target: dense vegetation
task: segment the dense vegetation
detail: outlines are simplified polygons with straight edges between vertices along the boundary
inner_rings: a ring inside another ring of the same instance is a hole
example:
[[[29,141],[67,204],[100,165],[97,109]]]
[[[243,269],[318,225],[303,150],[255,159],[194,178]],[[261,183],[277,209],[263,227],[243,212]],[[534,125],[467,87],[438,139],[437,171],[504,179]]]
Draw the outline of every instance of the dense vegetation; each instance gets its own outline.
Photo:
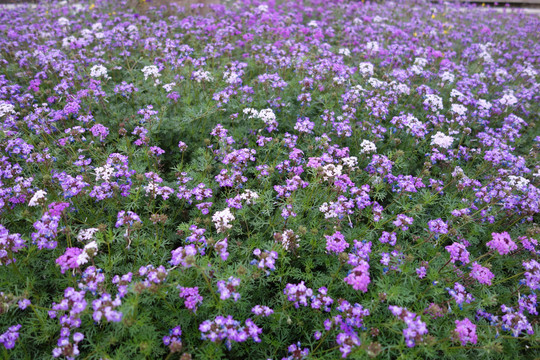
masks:
[[[139,11],[116,1],[81,2],[76,5],[53,3],[0,10],[0,338],[5,359],[159,359],[334,359],[338,358],[423,359],[531,359],[539,350],[537,297],[540,279],[538,214],[540,199],[538,58],[540,54],[538,17],[460,6],[408,1],[377,3],[354,1],[245,1],[222,4],[143,6]]]

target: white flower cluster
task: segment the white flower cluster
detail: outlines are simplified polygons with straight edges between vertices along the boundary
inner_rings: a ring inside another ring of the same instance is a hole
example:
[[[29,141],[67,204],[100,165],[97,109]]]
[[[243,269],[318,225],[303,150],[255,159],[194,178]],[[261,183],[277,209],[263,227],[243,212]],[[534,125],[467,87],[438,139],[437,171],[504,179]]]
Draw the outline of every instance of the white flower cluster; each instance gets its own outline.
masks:
[[[516,176],[510,175],[508,177],[508,184],[513,187],[514,187],[519,190],[525,190],[527,187],[530,181],[527,179],[520,176]]]
[[[371,52],[378,52],[380,49],[379,43],[376,41],[371,41],[366,43],[366,49],[370,51]]]
[[[479,107],[480,107],[485,110],[489,110],[492,106],[493,105],[489,102],[483,99],[479,99],[477,103]]]
[[[467,109],[464,105],[458,104],[451,104],[451,111],[456,114],[460,116],[464,116],[466,114],[467,110]]]
[[[102,65],[95,65],[91,68],[90,72],[90,76],[94,78],[98,78],[102,77],[106,79],[110,79],[110,76],[108,76],[107,68]]]
[[[70,20],[64,17],[61,17],[57,19],[58,26],[59,25],[63,27],[64,26],[69,26],[70,24]]]
[[[398,93],[398,94],[402,94],[409,95],[410,93],[410,87],[403,83],[397,83],[393,81],[391,84],[392,85],[392,89]]]
[[[141,70],[143,73],[146,81],[150,76],[152,77],[155,79],[156,79],[161,76],[161,75],[157,66],[153,65],[148,65],[150,66],[146,66]]]
[[[87,242],[93,239],[94,235],[100,230],[96,228],[87,228],[89,229],[84,229],[80,230],[78,235],[77,236],[77,240],[83,242]]]
[[[246,202],[246,204],[250,205],[254,204],[255,200],[259,198],[259,195],[255,192],[251,190],[247,189],[246,188],[245,192],[240,195],[240,198]]]
[[[351,53],[351,51],[347,48],[340,48],[338,51],[338,53],[345,56],[345,57],[349,57]]]
[[[90,258],[94,257],[97,253],[98,251],[98,247],[96,241],[92,241],[86,245],[85,246],[82,253],[77,257],[77,265],[82,265],[88,262]]]
[[[212,82],[214,79],[210,72],[202,69],[198,69],[192,73],[192,79],[199,83],[204,82]]]
[[[15,109],[14,105],[4,101],[0,101],[0,117],[2,117],[6,115],[7,114],[11,114],[15,112],[14,109]]]
[[[217,233],[221,233],[226,231],[227,230],[232,228],[231,222],[236,219],[232,213],[231,214],[230,208],[226,207],[224,210],[215,212],[213,216],[212,215],[212,220],[217,230]]]
[[[447,71],[440,75],[442,81],[444,82],[453,83],[455,79],[455,75]]]
[[[345,157],[341,159],[344,165],[352,169],[356,167],[358,163],[358,158],[354,156],[350,156],[352,157]]]
[[[32,207],[35,206],[39,205],[40,200],[44,199],[46,197],[47,193],[46,191],[42,190],[37,190],[32,197],[29,202],[28,206]]]
[[[387,83],[383,81],[377,79],[373,77],[371,77],[368,81],[369,84],[374,88],[381,88],[387,85]]]
[[[513,91],[509,90],[508,89],[500,100],[499,98],[499,102],[503,105],[511,106],[514,105],[518,102],[518,99],[514,96]]]
[[[377,151],[376,145],[372,142],[364,139],[360,145],[361,148],[360,153],[363,154]]]
[[[283,232],[283,234],[278,234],[281,236],[276,237],[276,233],[274,236],[279,239],[283,247],[286,251],[291,251],[296,248],[299,248],[299,236],[295,234],[293,230],[288,229]]]
[[[325,180],[332,179],[341,175],[342,175],[342,168],[344,168],[340,165],[328,164],[323,167],[323,179]]]
[[[245,108],[242,112],[246,115],[248,115],[248,119],[257,118],[262,120],[267,125],[275,122],[276,118],[275,114],[272,109],[264,109],[260,111],[260,112],[255,109],[251,108]]]
[[[176,83],[174,82],[171,83],[163,85],[163,89],[164,88],[166,92],[171,92],[174,86],[176,86]]]
[[[437,95],[433,94],[427,94],[423,103],[423,104],[427,106],[434,112],[438,111],[443,109],[443,101],[441,97]]]
[[[114,168],[110,165],[106,164],[102,167],[98,167],[94,169],[96,177],[96,181],[98,181],[102,180],[106,182],[108,182],[114,172]]]
[[[437,132],[436,134],[432,136],[431,143],[431,145],[436,145],[443,148],[448,149],[452,144],[454,140],[454,138],[450,136],[448,136],[441,132]]]

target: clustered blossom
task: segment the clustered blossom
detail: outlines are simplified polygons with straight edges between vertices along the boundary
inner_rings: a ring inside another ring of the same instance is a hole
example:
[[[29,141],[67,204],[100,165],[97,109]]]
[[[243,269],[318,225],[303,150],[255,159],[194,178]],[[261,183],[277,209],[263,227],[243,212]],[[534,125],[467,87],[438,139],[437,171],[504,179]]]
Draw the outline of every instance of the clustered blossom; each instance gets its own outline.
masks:
[[[428,334],[428,330],[425,323],[421,321],[421,318],[414,313],[409,311],[405,308],[400,307],[396,306],[389,306],[389,310],[391,311],[393,315],[404,321],[407,326],[408,327],[403,330],[403,334],[405,338],[405,342],[408,347],[414,347],[417,342],[423,341],[423,336]]]
[[[325,235],[326,241],[326,249],[327,253],[329,253],[333,252],[338,254],[345,251],[350,245],[349,244],[345,239],[344,235],[340,232],[338,231],[331,235]]]
[[[369,265],[367,261],[360,260],[359,265],[353,268],[350,272],[344,279],[345,282],[353,287],[354,290],[359,290],[365,293],[368,291],[367,287],[371,281],[369,271]]]
[[[221,280],[217,282],[218,292],[220,295],[220,299],[224,300],[232,297],[235,302],[240,299],[241,295],[237,290],[237,288],[240,284],[240,279],[231,276],[227,281]]]
[[[225,340],[227,348],[231,349],[231,342],[244,342],[251,338],[255,342],[261,342],[259,336],[262,332],[262,328],[260,328],[249,318],[245,320],[245,325],[243,325],[238,321],[233,319],[231,315],[225,316],[218,316],[213,320],[206,320],[199,325],[199,330],[201,333],[202,340],[209,340],[213,342],[220,342]]]
[[[462,346],[464,346],[469,342],[475,345],[477,342],[476,325],[471,322],[468,318],[461,320],[455,320],[456,327],[455,331]]]
[[[301,283],[295,284],[291,283],[287,284],[284,290],[284,294],[287,295],[288,301],[294,302],[294,306],[299,309],[300,305],[305,307],[308,306],[308,301],[313,294],[313,290],[305,285],[304,281],[299,282]]]
[[[494,278],[494,274],[487,268],[482,266],[477,262],[472,263],[472,269],[470,275],[472,277],[478,281],[481,284],[491,285],[492,283],[492,279]]]
[[[309,350],[308,348],[304,348],[302,349],[300,341],[295,344],[291,344],[287,349],[290,355],[288,357],[284,357],[280,360],[301,360],[306,359],[309,354]]]
[[[451,245],[445,247],[445,249],[449,252],[450,256],[450,261],[453,263],[457,263],[455,262],[459,261],[463,264],[467,264],[470,262],[469,257],[469,253],[464,245],[456,242]]]
[[[267,268],[272,271],[275,270],[275,262],[278,258],[278,253],[275,251],[267,251],[269,250],[262,251],[258,248],[253,251],[253,253],[258,259],[252,260],[251,264],[256,265],[258,268],[263,269]]]
[[[169,335],[164,336],[162,340],[164,345],[169,347],[169,348],[172,354],[173,353],[181,351],[182,347],[182,343],[181,339],[182,331],[180,326],[177,326],[170,330],[169,331]]]
[[[470,303],[475,300],[473,296],[470,293],[466,292],[466,290],[464,286],[457,282],[454,285],[453,289],[447,288],[448,293],[453,297],[455,301],[461,309],[463,303]]]
[[[22,326],[21,324],[17,324],[10,327],[9,328],[5,333],[0,334],[0,342],[5,348],[6,349],[13,349],[17,340],[19,337],[19,330],[20,330]]]
[[[274,313],[273,309],[272,309],[267,306],[257,305],[251,309],[251,312],[254,314],[258,316],[267,317],[273,314]]]
[[[0,224],[0,265],[7,265],[11,263],[16,261],[13,255],[26,246],[25,241],[20,234],[10,234],[8,230],[4,226]]]
[[[224,210],[215,212],[213,216],[212,217],[212,222],[213,220],[215,226],[218,233],[221,233],[226,231],[232,228],[232,224],[229,223],[236,219],[235,218],[235,217],[231,212],[229,208],[225,208]]]
[[[506,255],[512,251],[517,250],[517,245],[511,240],[510,235],[506,232],[501,233],[492,233],[493,240],[485,244],[493,250],[497,250],[500,255]]]

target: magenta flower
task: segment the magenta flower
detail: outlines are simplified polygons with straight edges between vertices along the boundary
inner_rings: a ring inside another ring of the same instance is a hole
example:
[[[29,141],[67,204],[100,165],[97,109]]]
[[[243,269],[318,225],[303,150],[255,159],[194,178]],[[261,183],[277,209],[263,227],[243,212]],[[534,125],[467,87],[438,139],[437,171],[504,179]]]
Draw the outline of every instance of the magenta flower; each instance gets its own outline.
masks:
[[[506,255],[512,251],[517,250],[517,245],[511,239],[510,235],[506,232],[500,233],[492,233],[493,240],[492,240],[485,245],[494,250],[497,250],[500,255]]]
[[[494,277],[494,275],[488,268],[481,266],[478,262],[474,262],[472,265],[472,269],[470,275],[472,277],[482,284],[491,285],[491,281]]]
[[[463,320],[455,320],[456,327],[455,332],[459,338],[462,346],[464,346],[469,342],[475,345],[477,342],[476,325],[471,322],[467,317]]]

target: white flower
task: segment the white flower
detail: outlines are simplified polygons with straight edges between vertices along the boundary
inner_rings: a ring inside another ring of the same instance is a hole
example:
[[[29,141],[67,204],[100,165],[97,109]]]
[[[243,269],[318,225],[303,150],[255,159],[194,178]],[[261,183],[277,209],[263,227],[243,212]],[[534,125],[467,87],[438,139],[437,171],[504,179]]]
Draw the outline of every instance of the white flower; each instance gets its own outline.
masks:
[[[455,78],[455,75],[447,71],[440,75],[441,79],[443,82],[447,82],[451,83],[454,82]]]
[[[151,76],[155,79],[161,76],[161,75],[157,66],[153,65],[149,65],[151,66],[145,66],[141,71],[143,72],[145,79],[146,81],[148,77]]]
[[[371,51],[372,52],[378,52],[380,49],[379,45],[377,41],[371,41],[366,44],[366,49]]]
[[[353,156],[349,157],[346,157],[341,159],[344,165],[350,168],[353,168],[357,166],[358,162],[358,158]]]
[[[361,64],[360,62],[358,69],[360,73],[363,77],[372,76],[374,73],[374,65],[368,62],[362,62]]]
[[[14,109],[15,109],[14,105],[4,101],[0,101],[0,118],[6,115],[7,114],[11,114],[15,113]]]
[[[427,94],[423,103],[425,105],[431,108],[431,110],[435,112],[435,111],[442,110],[443,108],[443,102],[442,98],[437,95],[433,94]]]
[[[259,112],[259,118],[266,124],[273,122],[276,120],[276,117],[272,109],[264,109]]]
[[[171,92],[174,86],[176,86],[176,83],[174,82],[171,83],[163,85],[163,87],[167,92]]]
[[[82,229],[77,236],[77,240],[82,242],[86,242],[92,240],[95,233],[96,233],[100,230],[96,228],[89,228],[87,229]]]
[[[101,22],[99,22],[92,25],[92,31],[98,31],[102,30],[103,27]]]
[[[347,48],[340,48],[338,51],[338,53],[344,55],[345,57],[349,57],[351,53],[349,49]]]
[[[57,23],[61,26],[69,26],[70,24],[70,20],[64,17],[61,17],[57,19]]]
[[[258,200],[259,196],[256,192],[252,191],[253,190],[246,189],[244,193],[240,195],[240,198],[245,201],[246,201],[246,204],[250,205],[254,203],[257,198]]]
[[[107,182],[109,181],[111,177],[114,172],[114,168],[110,165],[106,164],[102,167],[98,167],[94,169],[96,177],[96,181],[103,180]]]
[[[431,145],[436,145],[441,147],[447,149],[451,146],[454,140],[454,138],[450,136],[448,136],[441,132],[437,132],[436,134],[432,136]]]
[[[94,78],[98,78],[103,77],[106,79],[110,79],[109,75],[108,77],[107,69],[102,65],[95,65],[91,68],[90,72],[90,76]]]
[[[525,190],[528,185],[530,181],[520,176],[516,176],[510,175],[508,177],[508,183],[509,185],[514,187],[519,190]]]
[[[460,104],[451,104],[451,111],[456,114],[462,116],[466,114],[467,110],[468,109],[464,106]]]
[[[209,71],[205,71],[202,69],[198,69],[192,73],[192,79],[199,83],[204,82],[212,82],[214,79],[210,72]]]
[[[315,20],[311,20],[307,25],[311,27],[318,27],[318,25],[316,21]]]
[[[234,215],[231,213],[230,208],[228,208],[228,207],[221,211],[217,211],[212,217],[212,221],[213,221],[217,231],[217,233],[220,233],[232,228],[233,227],[229,223],[235,219]]]
[[[377,151],[376,145],[372,142],[367,140],[363,140],[361,144],[360,143],[361,148],[360,153],[363,154]]]
[[[386,82],[381,81],[375,78],[371,77],[368,81],[371,86],[375,88],[380,88],[386,85]]]
[[[85,246],[82,253],[78,256],[77,261],[77,265],[82,265],[88,262],[90,258],[95,256],[96,255],[98,251],[98,247],[96,241],[92,241]]]
[[[329,164],[323,167],[323,179],[326,180],[340,176],[342,173],[342,165],[339,165]]]
[[[32,198],[30,200],[28,206],[32,207],[35,206],[39,205],[39,201],[42,199],[44,199],[47,194],[47,192],[42,190],[37,190],[34,194]]]
[[[76,41],[77,41],[77,38],[73,36],[69,36],[62,39],[62,47],[66,48],[70,47],[70,45]]]
[[[489,102],[483,99],[479,99],[477,104],[478,104],[479,107],[485,110],[489,110],[492,106],[493,105]]]
[[[515,105],[518,101],[518,99],[513,95],[513,91],[507,91],[499,101],[502,105],[505,105],[510,106]]]
[[[424,58],[418,57],[419,58],[415,58],[414,65],[416,65],[423,68],[424,67],[426,66],[428,61]]]

